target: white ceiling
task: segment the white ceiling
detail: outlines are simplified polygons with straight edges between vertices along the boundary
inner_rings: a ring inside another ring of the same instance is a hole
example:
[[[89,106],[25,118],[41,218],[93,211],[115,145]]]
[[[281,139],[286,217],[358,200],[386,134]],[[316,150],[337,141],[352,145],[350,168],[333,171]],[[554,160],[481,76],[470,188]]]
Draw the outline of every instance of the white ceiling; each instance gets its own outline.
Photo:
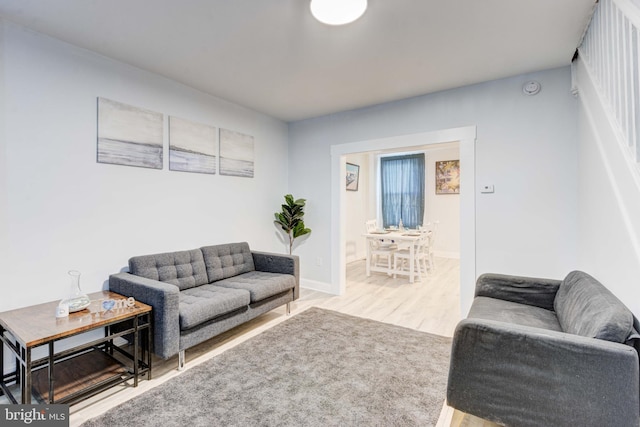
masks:
[[[347,26],[331,27],[316,22],[309,13],[309,0],[0,0],[0,15],[6,19],[112,58],[167,77],[213,95],[287,121],[298,120],[525,73],[568,65],[590,18],[596,0],[369,0],[369,8],[361,19]]]

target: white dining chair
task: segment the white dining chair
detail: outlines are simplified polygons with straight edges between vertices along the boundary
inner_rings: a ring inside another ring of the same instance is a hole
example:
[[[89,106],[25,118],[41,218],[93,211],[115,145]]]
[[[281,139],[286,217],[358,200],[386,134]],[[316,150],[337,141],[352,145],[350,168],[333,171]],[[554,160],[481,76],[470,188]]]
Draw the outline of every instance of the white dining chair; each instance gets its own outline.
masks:
[[[369,246],[371,266],[385,268],[388,275],[392,275],[393,255],[398,248],[397,244],[389,242],[385,242],[379,239],[371,238],[367,238],[367,243]],[[376,219],[365,221],[366,232],[369,233],[375,232],[378,228]]]
[[[365,223],[366,232],[369,233],[376,231],[378,227],[377,226],[377,220],[375,219],[371,219],[373,220],[367,220]]]
[[[426,276],[432,269],[432,264],[429,255],[429,251],[432,233],[431,231],[425,230],[421,235],[420,239],[415,243],[414,252],[414,267],[415,271],[418,275],[419,280],[422,280],[423,273]],[[398,273],[402,274],[406,274],[410,273],[410,263],[411,253],[410,248],[402,248],[394,252],[394,279]]]
[[[426,226],[422,228],[422,231],[426,231],[431,233],[430,234],[428,252],[428,257],[430,265],[430,270],[435,272],[435,258],[433,250],[434,244],[437,234],[440,221],[435,221],[432,223],[430,222],[426,224]]]
[[[373,239],[369,239],[371,259],[372,266],[379,268],[382,267],[390,277],[393,272],[393,266],[395,253],[397,252],[397,245],[393,244],[387,244],[383,245],[380,241]]]

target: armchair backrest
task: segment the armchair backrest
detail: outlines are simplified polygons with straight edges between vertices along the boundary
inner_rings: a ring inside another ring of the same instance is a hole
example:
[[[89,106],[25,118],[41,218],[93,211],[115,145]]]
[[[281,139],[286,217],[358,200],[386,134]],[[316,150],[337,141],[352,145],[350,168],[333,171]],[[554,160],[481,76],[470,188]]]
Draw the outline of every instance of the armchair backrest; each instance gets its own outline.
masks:
[[[554,306],[560,325],[564,332],[621,343],[626,343],[635,332],[633,325],[634,321],[633,315],[627,307],[597,280],[586,273],[579,271],[570,272],[560,285],[554,302]]]

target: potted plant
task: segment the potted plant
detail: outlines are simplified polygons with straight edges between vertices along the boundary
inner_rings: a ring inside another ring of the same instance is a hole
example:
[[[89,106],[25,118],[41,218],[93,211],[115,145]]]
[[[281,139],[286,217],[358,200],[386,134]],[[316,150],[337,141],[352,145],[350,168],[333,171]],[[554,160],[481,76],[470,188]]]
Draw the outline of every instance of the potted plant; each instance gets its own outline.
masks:
[[[294,199],[290,193],[284,196],[286,204],[281,205],[282,211],[275,213],[275,219],[274,223],[279,226],[287,235],[289,239],[289,254],[291,254],[294,240],[299,237],[311,233],[310,229],[305,227],[303,219],[304,213],[305,199]]]

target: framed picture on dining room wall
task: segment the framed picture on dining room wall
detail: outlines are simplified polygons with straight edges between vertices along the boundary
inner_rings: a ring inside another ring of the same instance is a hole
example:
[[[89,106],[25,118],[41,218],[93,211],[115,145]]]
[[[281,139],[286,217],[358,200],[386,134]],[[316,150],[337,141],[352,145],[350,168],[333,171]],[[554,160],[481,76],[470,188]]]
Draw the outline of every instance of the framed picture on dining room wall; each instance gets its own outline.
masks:
[[[436,194],[459,194],[460,190],[460,165],[459,160],[449,160],[445,161],[435,161],[435,172]]]
[[[350,163],[346,163],[346,190],[351,191],[358,191],[359,171],[359,165],[354,164]]]

